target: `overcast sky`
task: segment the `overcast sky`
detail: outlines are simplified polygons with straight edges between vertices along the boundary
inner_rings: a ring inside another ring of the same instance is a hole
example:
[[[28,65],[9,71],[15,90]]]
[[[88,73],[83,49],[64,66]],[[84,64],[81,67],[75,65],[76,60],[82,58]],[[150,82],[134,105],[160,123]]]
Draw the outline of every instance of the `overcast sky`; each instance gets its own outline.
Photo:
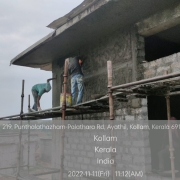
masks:
[[[26,80],[25,81],[25,91],[24,112],[27,112],[28,102],[28,94],[32,94],[31,93],[31,88],[34,84],[41,83],[45,83],[48,78],[52,77],[52,73],[45,71],[37,69],[30,68],[18,66],[13,65],[9,66],[11,60],[17,55],[42,38],[54,30],[46,27],[49,24],[56,19],[63,16],[80,4],[84,0],[0,0],[0,84],[0,117],[4,116],[17,114],[20,112],[20,108],[22,84],[22,79]],[[41,108],[43,109],[52,108],[52,91],[43,95],[41,101]],[[31,95],[31,107],[33,104],[33,100]]]

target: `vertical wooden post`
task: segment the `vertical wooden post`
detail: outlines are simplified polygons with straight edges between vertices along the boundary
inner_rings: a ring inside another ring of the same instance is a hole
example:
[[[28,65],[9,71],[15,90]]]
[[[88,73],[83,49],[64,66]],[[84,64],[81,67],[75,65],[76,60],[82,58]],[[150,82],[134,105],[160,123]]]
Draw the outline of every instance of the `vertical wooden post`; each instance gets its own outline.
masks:
[[[19,147],[18,154],[17,165],[17,169],[16,180],[18,180],[19,175],[20,171],[21,161],[21,145],[22,133],[22,129],[21,127],[19,135]],[[22,127],[22,123],[23,118],[22,113],[23,115],[23,108],[24,94],[24,80],[22,80],[22,89],[21,100],[21,104],[20,119],[20,126]]]
[[[66,96],[67,86],[67,82],[68,66],[68,60],[70,59],[66,59],[65,62],[64,69],[64,73],[63,77],[64,75],[63,90],[63,94],[64,98],[63,96],[62,109],[62,119],[61,124],[63,127],[66,113]],[[61,145],[60,149],[61,148],[60,154],[61,152],[60,161],[61,159],[60,170],[60,180],[63,180],[64,168],[64,142],[65,132],[64,128],[62,128],[61,133],[61,143],[60,147]]]
[[[110,120],[114,120],[114,113],[113,100],[111,86],[112,88],[112,63],[111,61],[107,61],[107,68],[108,82],[108,86],[109,102],[109,108],[110,116]],[[111,159],[114,160],[114,164],[112,164],[112,168],[111,173],[112,176],[111,179],[114,180],[116,179],[115,173],[116,169],[116,157],[115,159],[116,154],[115,153],[111,153]],[[114,135],[114,131],[115,130],[111,129],[111,137],[115,136]],[[110,142],[112,143],[112,148],[115,148],[115,143],[114,141]],[[111,121],[111,125],[113,126],[114,122],[115,121]]]
[[[175,174],[175,169],[174,154],[174,150],[173,146],[172,133],[170,118],[171,118],[170,107],[170,96],[166,96],[167,113],[168,121],[168,125],[170,128],[168,129],[169,139],[169,148],[170,154],[171,164],[172,180],[175,180],[176,179]]]

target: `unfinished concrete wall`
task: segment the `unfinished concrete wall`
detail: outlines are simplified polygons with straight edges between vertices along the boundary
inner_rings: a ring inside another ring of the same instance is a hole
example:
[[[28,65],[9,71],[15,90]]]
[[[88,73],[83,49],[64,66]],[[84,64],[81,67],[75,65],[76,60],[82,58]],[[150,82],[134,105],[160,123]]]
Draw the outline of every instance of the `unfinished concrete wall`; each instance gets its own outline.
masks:
[[[165,74],[166,72],[171,73],[179,71],[180,65],[180,53],[176,54],[153,61],[145,63],[141,63],[145,58],[144,37],[138,35],[136,29],[131,27],[126,29],[117,31],[107,37],[100,39],[94,41],[97,42],[93,44],[80,49],[81,54],[85,55],[87,59],[86,60],[83,68],[85,76],[85,89],[84,102],[92,99],[91,94],[107,94],[107,67],[106,63],[108,60],[112,60],[113,66],[113,85],[118,85],[137,80],[149,78]],[[143,132],[141,139],[140,136],[141,131],[134,133],[121,130],[119,139],[121,144],[116,143],[118,147],[117,166],[120,170],[127,169],[133,170],[142,169],[146,171],[151,171],[151,151],[149,145],[149,135],[148,131]],[[101,157],[101,155],[94,153],[91,138],[96,133],[104,134],[100,131],[89,133],[86,131],[67,131],[65,138],[65,169],[72,170],[93,170],[97,168],[106,170],[107,166],[101,166],[96,164],[95,160],[98,156]],[[135,100],[130,100],[126,103],[119,102],[115,102],[115,120],[125,120],[129,123],[134,120],[148,120],[147,103],[147,99],[133,99]],[[60,154],[60,130],[55,130],[53,134],[53,140],[55,156],[53,156],[53,160],[55,168],[60,167],[60,156],[56,154]],[[83,119],[90,120],[105,120],[109,119],[109,113],[100,113],[83,115]],[[169,179],[167,178],[161,178],[155,175],[149,175],[143,179],[154,179],[152,180],[161,179]],[[78,120],[82,118],[82,116],[74,116],[67,119],[74,119]],[[57,125],[60,125],[60,119],[52,121]],[[54,180],[59,179],[58,175],[54,176]],[[59,98],[55,97],[59,104]],[[82,124],[86,124],[86,122],[82,120]],[[141,140],[141,142],[137,142],[136,139]],[[54,69],[57,69],[56,64]],[[58,71],[53,71],[54,73]]]
[[[85,55],[86,59],[83,67],[83,71],[85,75],[85,92],[83,101],[87,101],[92,99],[91,94],[107,94],[107,61],[111,59],[113,66],[113,85],[117,85],[135,81],[138,77],[137,69],[138,65],[144,58],[144,38],[138,35],[135,28],[131,27],[127,29],[117,31],[103,39],[95,40],[96,43],[80,49],[81,54]],[[67,131],[65,137],[65,169],[74,170],[92,170],[96,167],[105,170],[110,166],[97,165],[95,159],[104,155],[100,154],[94,153],[90,144],[94,133],[98,133],[103,134],[102,130],[90,133],[83,131]],[[148,133],[147,131],[145,136],[138,140],[142,142],[133,143],[141,135],[137,133],[131,133],[124,130],[119,137],[119,141],[117,145],[118,152],[117,161],[117,165],[118,169],[127,169],[136,170],[140,169],[147,170],[151,169],[151,163],[149,143]],[[115,118],[117,121],[122,120],[127,120],[129,123],[133,120],[147,120],[147,103],[146,99],[133,99],[126,103],[115,101]],[[53,63],[53,75],[58,75],[58,80],[53,82],[53,93],[53,106],[59,106],[59,96],[60,88],[62,85],[62,80],[60,76],[63,70],[59,65],[57,61]],[[53,130],[53,165],[56,169],[60,167],[60,154],[61,134],[61,130]],[[83,115],[83,120],[109,120],[109,112],[104,112],[105,113],[87,114]],[[82,120],[82,115],[67,117],[67,119]],[[61,125],[60,119],[57,118],[52,121],[56,125]],[[57,174],[52,176],[54,180],[59,179],[59,175]],[[81,124],[85,124],[89,121],[82,121]]]
[[[145,79],[150,78],[157,76],[160,76],[166,74],[166,71],[168,74],[173,73],[180,71],[180,53],[179,53],[158,59],[154,61],[144,63],[139,66],[139,72],[141,73],[141,77]]]
[[[108,36],[101,39],[95,40],[95,43],[80,49],[79,52],[86,57],[83,67],[84,77],[84,81],[85,89],[83,101],[92,100],[92,94],[100,94],[107,95],[107,61],[110,60],[112,61],[113,69],[113,85],[117,85],[126,83],[134,81],[139,79],[139,75],[137,71],[138,64],[143,60],[145,55],[144,50],[144,38],[138,35],[136,28],[130,27],[122,30],[119,30]],[[115,107],[116,111],[115,112],[116,119],[123,119],[121,120],[129,119],[133,120],[138,119],[147,119],[147,113],[146,104],[139,99],[134,99],[136,100],[131,100],[127,103],[122,103],[116,102]],[[58,61],[53,61],[53,76],[57,75],[57,80],[53,81],[53,92],[52,90],[53,98],[53,106],[59,106],[60,102],[60,94],[62,87],[63,77],[62,79],[63,68],[58,63]],[[84,115],[83,119],[108,119],[108,113],[96,113],[98,114]],[[74,116],[68,119],[82,119],[83,116]],[[68,87],[68,91],[70,91],[70,87]],[[141,108],[143,105],[143,111]]]
[[[81,50],[83,53],[87,58],[87,59],[84,64],[83,71],[84,69],[85,79],[85,88],[86,88],[84,100],[88,100],[92,99],[91,95],[94,94],[106,94],[107,92],[107,61],[111,59],[113,66],[113,85],[121,84],[124,83],[132,81],[132,74],[133,68],[132,63],[132,59],[131,36],[131,30],[129,29],[125,29],[127,30],[118,31],[108,37],[104,37],[104,39],[100,39],[96,44],[90,45],[89,45],[88,49],[87,47]]]
[[[118,59],[116,56],[112,56],[113,66],[113,81],[114,85],[120,84],[133,81],[133,64],[132,59],[134,56],[137,61],[137,69],[136,80],[150,78],[155,76],[162,75],[167,71],[171,73],[179,71],[180,53],[176,54],[153,61],[145,63],[141,63],[145,56],[144,49],[144,37],[136,35],[136,41],[132,41],[136,47],[134,50],[135,57],[132,53],[132,43],[128,41],[122,45],[122,49],[125,48],[129,52],[129,56],[125,56],[125,52],[123,57]],[[101,49],[98,45],[92,47],[84,50],[87,56],[87,60],[84,67],[86,92],[84,99],[84,101],[91,99],[91,94],[103,93],[107,93],[107,84],[106,61],[110,59],[110,49],[105,57],[101,52],[104,44],[105,51],[109,49],[116,40],[116,35],[110,36],[112,38],[104,40]],[[133,170],[142,169],[146,171],[151,171],[151,151],[149,145],[149,138],[148,131],[140,143],[134,144],[135,139],[139,138],[139,134],[128,134],[128,132],[123,130],[119,140],[124,144],[119,144],[117,160],[117,167],[121,169],[129,169]],[[81,132],[77,131],[78,132],[67,132],[65,139],[65,169],[74,170],[86,170],[88,169],[93,170],[97,165],[94,159],[96,159],[98,155],[92,151],[93,146],[89,144],[92,135],[85,131]],[[119,102],[115,102],[115,120],[126,120],[126,122],[133,120],[147,120],[147,99],[135,99],[125,103]],[[60,156],[58,156],[60,148],[60,131],[55,131],[53,139],[54,149],[57,154],[53,158],[55,168],[60,167]],[[83,116],[83,119],[96,120],[109,119],[109,112],[105,113],[89,114]],[[149,175],[144,179],[163,179],[158,176],[154,175]],[[128,33],[123,31],[121,33],[125,35],[124,39],[132,38]],[[98,165],[98,168],[102,170],[106,170],[108,166],[102,166]],[[74,116],[68,119],[75,119],[80,120],[82,116]],[[54,123],[60,124],[60,120],[54,120]],[[59,179],[59,175],[55,175],[53,179]],[[88,141],[82,141],[84,136]],[[116,49],[112,52],[116,54]],[[87,123],[82,120],[82,124]],[[88,62],[88,58],[92,59]]]

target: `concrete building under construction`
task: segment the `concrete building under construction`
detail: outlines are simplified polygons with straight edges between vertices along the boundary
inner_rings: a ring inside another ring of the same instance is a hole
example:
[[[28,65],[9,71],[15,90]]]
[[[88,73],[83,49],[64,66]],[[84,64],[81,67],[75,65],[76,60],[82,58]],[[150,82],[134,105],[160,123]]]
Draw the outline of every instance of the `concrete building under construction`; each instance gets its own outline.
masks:
[[[88,102],[88,107],[95,105],[95,109],[78,111],[78,113],[67,113],[66,120],[76,119],[78,123],[87,125],[98,122],[93,121],[81,121],[84,120],[104,120],[99,122],[102,123],[110,118],[122,123],[133,123],[137,124],[141,121],[145,124],[151,124],[151,120],[161,120],[170,119],[170,114],[180,120],[179,105],[180,107],[180,98],[178,94],[179,77],[171,74],[178,74],[180,66],[180,4],[178,0],[92,0],[85,0],[84,2],[63,17],[59,18],[48,25],[48,27],[54,29],[54,31],[21,53],[12,60],[10,64],[30,67],[45,70],[52,71],[52,76],[58,78],[53,82],[52,95],[52,107],[58,107],[60,103],[60,95],[63,84],[64,59],[78,55],[82,55],[86,57],[83,68],[84,76],[85,93],[83,99],[83,103]],[[108,169],[106,166],[97,164],[95,161],[97,154],[92,150],[91,143],[91,138],[95,132],[88,133],[87,131],[75,131],[68,130],[63,141],[63,151],[62,146],[61,129],[53,130],[53,160],[54,168],[64,168],[64,174],[69,170],[74,169],[78,171],[100,169],[104,171]],[[127,134],[126,130],[122,130],[119,137],[120,141],[116,145],[119,149],[116,158],[116,169],[121,170],[141,170],[144,172],[152,172],[152,170],[157,168],[157,153],[162,136],[156,136],[157,134],[153,131],[147,129],[142,132],[138,131]],[[107,86],[112,90],[120,93],[113,100],[113,114],[109,114],[107,107],[109,104],[106,97],[112,95]],[[108,84],[107,61],[112,61],[112,84]],[[146,173],[143,179],[171,179],[150,173]],[[62,122],[60,117],[48,115],[53,118],[53,123],[59,126]],[[93,99],[93,94],[101,94],[103,99],[97,100]],[[61,174],[53,175],[53,180],[60,179]],[[176,163],[171,161],[172,175],[173,180],[175,179],[172,163]],[[167,107],[168,100],[171,96],[169,105],[171,108],[169,113]],[[161,80],[162,81],[152,85],[153,77],[155,81]],[[89,179],[86,177],[81,177],[75,179]],[[131,89],[121,90],[126,87]],[[145,82],[146,79],[151,79],[150,81]],[[132,94],[137,98],[131,98]],[[73,125],[76,121],[70,121]],[[173,79],[168,81],[169,78],[177,78]],[[137,176],[132,178],[139,179]],[[138,87],[134,85],[143,85]],[[82,140],[85,136],[86,140]]]

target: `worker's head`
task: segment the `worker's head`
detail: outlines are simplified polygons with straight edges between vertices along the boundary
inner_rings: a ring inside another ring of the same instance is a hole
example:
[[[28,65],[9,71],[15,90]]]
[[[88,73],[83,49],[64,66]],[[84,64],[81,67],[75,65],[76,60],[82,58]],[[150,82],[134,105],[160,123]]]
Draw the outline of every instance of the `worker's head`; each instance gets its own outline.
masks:
[[[50,83],[47,83],[45,88],[45,92],[49,92],[51,90],[51,86]]]
[[[80,58],[79,61],[80,66],[82,66],[83,62],[82,58],[81,60]]]
[[[84,60],[83,56],[78,56],[78,62],[80,66],[82,66],[84,61]]]

